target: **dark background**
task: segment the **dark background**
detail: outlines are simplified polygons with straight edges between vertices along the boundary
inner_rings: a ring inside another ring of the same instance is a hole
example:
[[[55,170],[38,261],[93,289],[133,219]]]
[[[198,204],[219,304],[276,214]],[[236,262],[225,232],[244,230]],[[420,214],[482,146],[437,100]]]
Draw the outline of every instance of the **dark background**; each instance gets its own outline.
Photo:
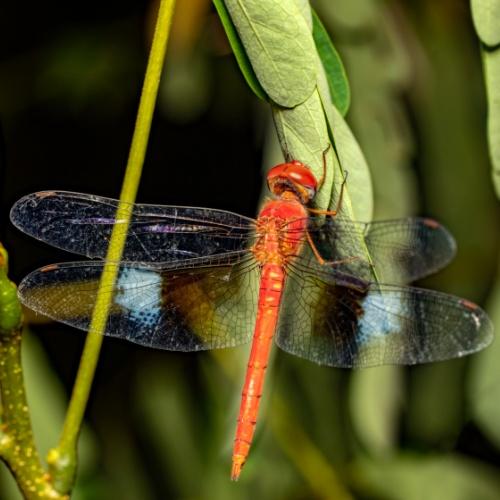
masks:
[[[265,498],[339,498],[346,487],[358,498],[499,498],[500,436],[493,423],[500,411],[495,404],[485,405],[488,395],[477,393],[488,377],[494,379],[495,362],[477,357],[411,369],[385,368],[353,372],[317,367],[279,352],[274,361],[255,445],[239,485],[229,483],[230,449],[246,354],[244,349],[197,355],[156,352],[115,340],[105,342],[87,414],[87,426],[82,437],[80,472],[74,498],[247,498],[258,494]],[[484,305],[494,283],[499,240],[498,210],[490,180],[485,126],[486,110],[479,49],[466,1],[352,2],[341,0],[334,10],[328,1],[314,2],[345,62],[352,89],[352,106],[348,118],[373,170],[377,219],[423,213],[437,218],[449,227],[458,240],[458,257],[449,268],[423,285],[463,296]],[[0,120],[2,128],[0,178],[0,238],[10,254],[11,278],[17,282],[32,269],[73,257],[22,235],[8,223],[8,210],[16,199],[36,190],[61,189],[118,197],[129,147],[157,4],[153,2],[88,2],[63,6],[54,2],[3,3],[0,14]],[[179,0],[163,82],[137,201],[142,202],[216,207],[252,216],[256,213],[262,181],[261,166],[268,163],[272,132],[269,110],[253,96],[241,77],[210,2]],[[39,445],[44,453],[55,444],[85,337],[63,326],[32,317],[32,334],[27,335],[24,353],[28,388]],[[5,472],[2,494],[10,500],[15,494]]]

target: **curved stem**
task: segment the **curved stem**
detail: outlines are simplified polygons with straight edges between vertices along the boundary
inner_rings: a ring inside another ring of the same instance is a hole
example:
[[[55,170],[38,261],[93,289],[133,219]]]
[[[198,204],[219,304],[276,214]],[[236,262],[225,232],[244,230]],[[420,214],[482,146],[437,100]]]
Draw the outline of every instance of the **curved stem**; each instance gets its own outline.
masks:
[[[130,221],[131,213],[125,206],[134,202],[136,195],[144,161],[168,39],[169,30],[174,8],[175,0],[161,0],[141,97],[125,175],[122,187],[117,215],[123,222],[118,230],[112,232],[105,265],[101,279],[91,322],[63,429],[58,447],[49,452],[48,460],[54,483],[59,491],[66,492],[70,490],[73,484],[76,468],[76,450],[78,438],[103,339],[102,334],[105,328],[113,294],[107,292],[112,289],[116,279],[127,233],[126,229]]]

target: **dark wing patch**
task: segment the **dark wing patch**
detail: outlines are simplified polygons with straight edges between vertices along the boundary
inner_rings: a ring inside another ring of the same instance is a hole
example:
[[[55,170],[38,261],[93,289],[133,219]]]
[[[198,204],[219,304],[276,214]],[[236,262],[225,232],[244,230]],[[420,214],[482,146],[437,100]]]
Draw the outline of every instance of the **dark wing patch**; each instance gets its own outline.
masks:
[[[339,367],[365,367],[386,364],[397,364],[410,365],[460,357],[477,351],[487,346],[492,341],[492,325],[488,317],[478,306],[462,299],[438,292],[410,287],[369,283],[365,286],[355,281],[349,282],[349,278],[333,272],[320,278],[312,274],[296,273],[292,270],[289,274],[276,339],[277,345],[285,351],[321,364]]]
[[[259,272],[256,263],[250,258],[237,254],[214,263],[212,259],[196,259],[196,268],[190,260],[169,267],[154,265],[146,266],[133,263],[120,263],[116,285],[110,291],[112,303],[105,329],[105,335],[124,339],[149,347],[180,351],[193,351],[237,346],[250,340],[256,315]],[[23,303],[35,311],[82,330],[89,329],[100,279],[105,265],[99,262],[75,262],[54,265],[34,271],[23,280],[19,287],[19,295]]]

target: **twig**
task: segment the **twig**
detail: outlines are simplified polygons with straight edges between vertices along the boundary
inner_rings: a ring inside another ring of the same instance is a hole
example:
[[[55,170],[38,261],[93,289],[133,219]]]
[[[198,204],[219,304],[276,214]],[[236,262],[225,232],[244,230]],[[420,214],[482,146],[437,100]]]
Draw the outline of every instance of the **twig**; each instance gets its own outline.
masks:
[[[117,215],[124,222],[116,227],[111,236],[108,251],[91,322],[63,429],[58,446],[49,452],[48,459],[50,471],[54,478],[54,483],[59,491],[68,492],[73,485],[77,462],[77,442],[99,355],[111,302],[113,296],[110,292],[113,288],[118,273],[120,261],[126,239],[127,229],[132,213],[124,207],[135,200],[144,161],[168,39],[175,0],[161,0],[157,21],[143,87],[123,185]]]
[[[16,294],[16,286],[7,278],[7,253],[0,243],[0,396],[2,404],[0,420],[0,457],[6,464],[14,476],[17,483],[25,498],[30,499],[62,499],[67,497],[59,494],[53,487],[49,476],[43,466],[35,444],[25,390],[21,361],[22,318],[21,307]]]

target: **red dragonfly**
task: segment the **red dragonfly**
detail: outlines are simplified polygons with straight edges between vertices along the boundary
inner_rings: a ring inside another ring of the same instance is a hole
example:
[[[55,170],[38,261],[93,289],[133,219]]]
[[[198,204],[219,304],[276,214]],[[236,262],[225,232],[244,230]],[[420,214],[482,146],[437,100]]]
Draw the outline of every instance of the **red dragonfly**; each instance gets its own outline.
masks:
[[[125,339],[145,346],[176,351],[195,351],[236,346],[253,340],[242,395],[232,459],[232,480],[238,479],[252,442],[272,338],[282,350],[321,364],[337,367],[365,367],[383,364],[415,364],[463,356],[485,348],[492,340],[492,324],[483,310],[470,301],[434,291],[400,286],[439,270],[454,256],[455,244],[449,232],[432,219],[418,218],[362,223],[322,214],[307,207],[319,187],[310,169],[296,160],[273,167],[266,178],[273,197],[266,202],[256,220],[216,209],[135,204],[129,207],[132,217],[116,284],[110,291],[112,303],[104,334]],[[57,247],[101,261],[73,262],[46,266],[28,275],[19,286],[19,297],[31,309],[83,330],[88,330],[112,228],[124,222],[116,217],[117,201],[92,195],[48,190],[26,196],[12,206],[11,221],[25,233]]]

